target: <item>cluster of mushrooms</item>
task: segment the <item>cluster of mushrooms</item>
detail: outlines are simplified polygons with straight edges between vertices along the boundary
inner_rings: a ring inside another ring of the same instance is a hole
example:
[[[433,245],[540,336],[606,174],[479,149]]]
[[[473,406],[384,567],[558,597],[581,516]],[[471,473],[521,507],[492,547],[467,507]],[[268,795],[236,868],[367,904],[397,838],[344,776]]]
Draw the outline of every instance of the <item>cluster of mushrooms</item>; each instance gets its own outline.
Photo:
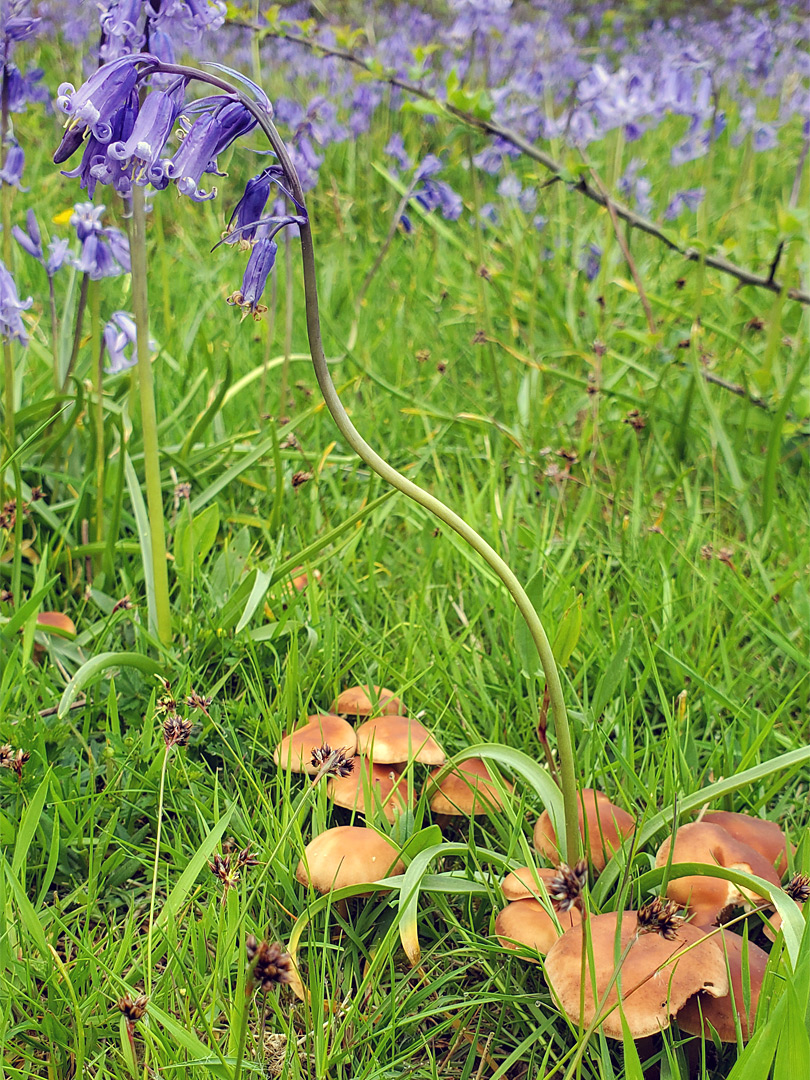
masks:
[[[509,873],[500,886],[507,904],[495,918],[494,933],[501,944],[534,964],[544,955],[545,976],[560,1007],[574,1024],[599,1026],[606,1036],[623,1039],[623,1023],[635,1040],[658,1033],[676,1016],[680,1030],[733,1043],[752,1031],[768,953],[725,926],[739,907],[765,908],[767,900],[724,879],[703,875],[668,879],[665,893],[638,910],[589,915],[581,894],[589,871],[596,877],[637,828],[633,816],[596,790],[580,791],[579,826],[587,859],[573,869],[561,864],[551,817],[545,811],[534,826],[534,847],[554,868],[526,866]],[[345,768],[331,772],[326,791],[336,804],[369,817],[381,809],[390,823],[409,807],[405,769],[412,761],[433,767],[426,782],[429,807],[440,824],[502,808],[498,792],[483,760],[468,759],[443,778],[444,751],[420,721],[407,717],[404,705],[389,689],[357,686],[342,692],[328,714],[316,715],[281,741],[273,756],[278,767],[316,775],[322,763],[317,748],[340,747]],[[665,840],[656,855],[656,867],[691,862],[747,872],[778,887],[788,868],[790,845],[776,823],[726,811],[709,811]],[[341,826],[325,830],[308,844],[296,870],[298,880],[323,892],[377,881],[405,872],[398,847],[391,839],[366,826]],[[810,881],[797,874],[785,888],[799,903],[807,899]],[[766,933],[772,940],[779,928],[779,915],[763,916]],[[346,717],[362,720],[355,729]],[[587,943],[583,941],[585,919],[588,925]]]

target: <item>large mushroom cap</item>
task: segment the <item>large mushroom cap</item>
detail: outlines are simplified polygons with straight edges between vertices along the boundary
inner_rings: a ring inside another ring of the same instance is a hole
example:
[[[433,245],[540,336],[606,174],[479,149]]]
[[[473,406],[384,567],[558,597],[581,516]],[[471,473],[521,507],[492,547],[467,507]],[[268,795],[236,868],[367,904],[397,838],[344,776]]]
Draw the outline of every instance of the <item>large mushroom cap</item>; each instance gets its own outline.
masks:
[[[692,995],[701,991],[718,996],[727,994],[729,985],[722,951],[695,926],[683,923],[677,930],[675,940],[668,940],[655,933],[641,934],[630,947],[621,968],[621,1005],[633,1039],[654,1034],[667,1027],[671,1019]],[[587,1027],[594,1019],[597,1006],[607,991],[614,973],[616,961],[638,931],[637,912],[621,912],[620,942],[616,953],[617,912],[592,917],[589,921],[593,953],[593,971],[587,952],[583,1017],[581,1021]],[[578,925],[565,933],[551,948],[545,960],[546,976],[566,1015],[575,1023],[580,1022],[582,943],[582,926]],[[620,1011],[615,1007],[619,999],[618,981],[611,987],[601,1014],[604,1018],[601,1025],[605,1035],[619,1040],[623,1037]],[[688,944],[694,947],[673,961],[673,957]]]
[[[750,1009],[746,1013],[743,972],[743,942],[741,937],[729,931],[721,931],[716,940],[727,956],[731,990],[727,996],[714,997],[699,993],[690,998],[677,1014],[678,1027],[691,1034],[711,1038],[711,1029],[715,1030],[721,1042],[737,1042],[735,1016],[739,1017],[742,1036],[746,1042],[753,1028],[761,988],[769,956],[754,943],[748,942],[748,981],[750,997]]]
[[[443,750],[422,724],[417,720],[397,715],[388,715],[368,720],[356,729],[358,753],[371,757],[378,764],[396,764],[414,760],[427,765],[442,765],[446,758]]]
[[[788,841],[777,823],[740,813],[725,811],[709,811],[702,816],[702,821],[720,826],[736,839],[757,851],[775,868],[781,877],[788,869]]]
[[[580,833],[585,844],[588,857],[597,873],[603,870],[607,862],[620,847],[625,838],[631,836],[635,828],[635,822],[632,816],[620,807],[613,805],[604,793],[585,787],[580,793],[578,813]],[[548,811],[543,811],[534,828],[534,847],[552,862],[559,863],[561,856],[557,846],[555,833]]]
[[[393,842],[369,828],[356,826],[343,826],[326,830],[308,844],[296,870],[296,877],[303,884],[310,884],[320,892],[325,893],[346,887],[375,881],[404,872],[404,866]]]
[[[274,752],[273,759],[276,765],[297,772],[306,772],[313,775],[319,770],[311,763],[311,753],[314,748],[327,745],[334,749],[343,748],[349,758],[355,753],[357,741],[355,732],[349,723],[340,717],[328,714],[310,716],[307,723],[282,739]]]
[[[389,765],[379,765],[359,756],[354,759],[354,768],[346,777],[331,777],[326,788],[329,797],[338,805],[351,810],[356,810],[368,817],[373,815],[376,806],[380,806],[387,820],[393,823],[397,814],[402,814],[408,807],[408,785],[406,777]],[[415,792],[412,792],[411,804],[415,803]]]
[[[706,822],[695,822],[680,827],[677,832],[671,858],[672,863],[702,863],[752,873],[780,887],[780,880],[771,864],[758,852],[737,840],[718,825]],[[711,926],[725,908],[742,904],[747,900],[757,903],[763,899],[749,890],[739,888],[733,882],[708,876],[673,877],[667,884],[667,897],[688,908],[698,926]],[[665,866],[670,860],[672,838],[668,837],[661,846],[656,857],[656,867]]]
[[[391,690],[375,685],[370,686],[353,686],[348,688],[341,693],[333,704],[332,711],[341,715],[364,717],[376,714],[380,715],[402,715],[406,711],[402,703]],[[369,690],[373,690],[373,695],[369,695]]]
[[[525,898],[510,903],[497,916],[494,929],[499,942],[507,949],[515,949],[522,945],[541,954],[547,953],[559,938],[561,933],[570,929],[582,920],[578,909],[572,908],[566,913],[558,912],[558,918],[562,931],[558,930],[553,918],[538,900],[531,898]]]
[[[434,769],[428,781],[429,803],[431,810],[435,813],[450,816],[468,816],[487,814],[494,810],[502,809],[501,798],[484,761],[478,758],[470,758],[461,763],[439,781],[434,781],[439,769]],[[508,782],[503,781],[505,787],[511,791],[514,786]]]
[[[557,871],[553,869],[541,868],[526,866],[509,873],[501,884],[502,891],[506,900],[515,901],[531,898],[536,898],[542,895],[543,885],[547,893],[553,879],[557,876]]]

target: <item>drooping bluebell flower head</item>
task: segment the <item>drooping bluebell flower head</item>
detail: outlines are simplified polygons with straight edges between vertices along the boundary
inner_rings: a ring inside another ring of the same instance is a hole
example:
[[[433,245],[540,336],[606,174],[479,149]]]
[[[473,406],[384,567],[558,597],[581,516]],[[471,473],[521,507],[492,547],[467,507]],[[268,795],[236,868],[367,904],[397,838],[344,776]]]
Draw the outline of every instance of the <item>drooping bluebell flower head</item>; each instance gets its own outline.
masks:
[[[137,362],[137,327],[133,316],[123,311],[116,311],[105,325],[103,333],[103,343],[109,358],[109,365],[104,369],[107,374],[116,375],[134,366]],[[151,352],[157,348],[156,342],[150,338],[148,343]]]
[[[12,228],[12,234],[22,248],[31,256],[44,266],[48,277],[52,278],[64,264],[68,256],[68,240],[59,238],[55,238],[50,241],[48,249],[49,253],[47,259],[43,253],[41,233],[34,210],[28,209],[26,221],[27,227],[25,231],[15,224]]]
[[[58,87],[57,107],[69,117],[68,128],[76,126],[89,131],[104,145],[112,139],[111,120],[128,101],[138,79],[137,64],[152,58],[147,53],[134,56],[124,56],[100,67],[77,91],[71,83],[63,83]]]
[[[20,301],[15,283],[4,263],[0,260],[0,334],[10,339],[18,340],[23,346],[28,344],[28,336],[21,317],[21,312],[30,308],[33,303],[33,298],[29,297],[24,301]]]
[[[269,197],[272,186],[276,185],[287,198],[295,202],[291,194],[284,186],[284,170],[279,166],[273,165],[248,181],[243,195],[237,204],[229,220],[224,241],[228,244],[239,243],[242,248],[246,248],[252,243],[263,223],[262,215]],[[279,222],[285,217],[283,200],[281,206],[274,207],[272,218],[263,220]]]
[[[91,203],[80,203],[75,205],[70,223],[75,229],[81,245],[79,255],[72,258],[72,265],[82,273],[87,273],[91,280],[117,276],[130,272],[129,244],[126,235],[118,228],[111,226],[103,226],[101,220],[105,209],[104,205],[95,205]]]
[[[265,289],[267,280],[275,263],[277,252],[277,245],[268,235],[256,240],[247,264],[241,289],[231,294],[227,299],[228,304],[241,307],[243,319],[249,312],[255,320],[259,320],[267,310],[266,306],[259,303]]]
[[[12,138],[6,156],[4,166],[0,171],[0,184],[8,184],[24,191],[28,189],[22,188],[21,179],[25,161],[24,152],[17,141]]]

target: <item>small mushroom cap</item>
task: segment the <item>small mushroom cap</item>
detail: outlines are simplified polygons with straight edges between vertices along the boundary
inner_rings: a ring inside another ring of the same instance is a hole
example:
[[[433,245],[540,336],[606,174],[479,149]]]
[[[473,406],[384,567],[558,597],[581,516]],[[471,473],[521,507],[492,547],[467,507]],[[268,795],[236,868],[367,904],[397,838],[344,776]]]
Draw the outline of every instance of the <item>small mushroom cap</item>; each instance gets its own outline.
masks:
[[[702,1034],[709,1039],[713,1028],[722,1042],[736,1042],[735,1014],[739,1017],[743,1040],[747,1041],[753,1028],[761,988],[769,956],[761,948],[749,941],[748,946],[748,978],[750,989],[750,1012],[746,1013],[743,986],[743,939],[730,931],[723,931],[716,938],[720,947],[726,950],[732,990],[728,995],[716,998],[700,993],[690,997],[677,1015],[677,1024],[682,1030],[694,1035]]]
[[[515,949],[522,945],[541,954],[547,953],[556,942],[561,934],[581,922],[580,910],[573,908],[565,913],[557,913],[562,930],[558,930],[554,920],[540,902],[532,897],[509,903],[498,915],[495,922],[495,933],[501,945],[508,949]]]
[[[620,847],[625,838],[631,836],[635,828],[635,820],[627,811],[611,803],[605,794],[585,787],[580,793],[578,812],[580,833],[586,845],[587,853],[595,871],[600,874],[607,862]],[[556,864],[561,858],[556,841],[556,837],[549,813],[544,810],[534,828],[534,846],[543,855]]]
[[[378,881],[404,872],[404,866],[392,841],[369,828],[356,826],[343,826],[326,830],[308,844],[296,870],[296,878],[303,884],[309,884],[322,893],[360,884]]]
[[[557,870],[526,866],[509,873],[504,879],[501,886],[505,898],[510,901],[518,901],[523,899],[536,898],[542,895],[542,886],[538,883],[542,882],[547,892],[553,879],[557,874]]]
[[[397,814],[402,814],[408,807],[408,780],[391,766],[372,763],[366,758],[359,756],[354,759],[353,771],[345,777],[333,777],[328,780],[327,795],[338,805],[351,810],[356,810],[368,817],[373,815],[374,810],[378,804],[388,821],[393,823]],[[412,792],[411,804],[415,803],[415,792]],[[367,790],[370,796],[370,802],[365,801]]]
[[[344,748],[348,757],[355,753],[357,743],[356,734],[350,724],[340,717],[328,714],[310,716],[307,723],[282,739],[274,752],[273,759],[276,765],[297,772],[305,772],[313,776],[318,770],[311,762],[312,749],[326,744],[335,749]]]
[[[428,779],[429,806],[434,813],[452,816],[482,815],[502,809],[502,802],[485,762],[478,758],[470,758],[462,762],[436,784],[435,778],[439,770],[435,768]],[[513,790],[513,785],[503,780],[506,790]]]
[[[49,631],[53,630],[64,635],[76,636],[76,628],[74,623],[70,617],[63,613],[54,611],[42,611],[37,615],[36,622],[37,628],[43,631]]]
[[[667,1027],[671,1019],[692,995],[701,991],[717,996],[727,995],[729,986],[723,953],[712,938],[706,939],[700,929],[690,924],[681,924],[673,941],[654,933],[641,934],[627,952],[621,971],[622,1007],[631,1036],[635,1039],[654,1034]],[[622,912],[619,953],[615,953],[618,912],[592,917],[589,921],[593,952],[593,974],[587,951],[586,964],[583,1025],[590,1025],[613,977],[616,961],[638,931],[637,912]],[[574,1023],[580,1023],[582,928],[581,924],[566,932],[552,947],[545,960],[546,977],[566,1014]],[[611,987],[601,1014],[604,1018],[601,1026],[605,1035],[619,1040],[623,1037],[620,1011],[617,1007],[605,1015],[618,1002],[618,981]],[[695,946],[673,962],[671,958],[689,944]]]
[[[779,887],[781,882],[772,865],[759,852],[737,840],[718,825],[706,822],[694,822],[680,827],[677,832],[671,863],[702,863],[752,873]],[[733,882],[708,876],[687,876],[671,879],[667,886],[667,896],[690,910],[698,926],[711,926],[725,908],[750,901],[756,904],[763,899],[748,889],[740,889]],[[666,866],[673,838],[668,837],[661,846],[656,857],[656,867]]]
[[[775,868],[780,876],[788,870],[788,841],[777,823],[740,813],[725,811],[711,811],[704,814],[701,821],[717,825],[725,829],[732,837],[759,852]]]
[[[377,764],[396,764],[414,760],[427,765],[442,765],[445,760],[445,753],[425,727],[417,720],[397,715],[388,715],[368,720],[357,728],[357,744],[359,753],[372,757]]]
[[[403,715],[406,711],[401,701],[387,688],[374,685],[372,687],[364,686],[353,686],[348,688],[341,693],[333,704],[332,711],[337,714],[364,717],[375,714],[386,715]],[[373,689],[373,700],[369,693],[369,689]]]
[[[309,576],[302,566],[298,566],[292,572],[293,575],[291,583],[292,589],[298,592],[304,591],[308,587],[309,581]],[[313,572],[312,577],[315,582],[319,582],[322,576],[320,571],[316,569]]]

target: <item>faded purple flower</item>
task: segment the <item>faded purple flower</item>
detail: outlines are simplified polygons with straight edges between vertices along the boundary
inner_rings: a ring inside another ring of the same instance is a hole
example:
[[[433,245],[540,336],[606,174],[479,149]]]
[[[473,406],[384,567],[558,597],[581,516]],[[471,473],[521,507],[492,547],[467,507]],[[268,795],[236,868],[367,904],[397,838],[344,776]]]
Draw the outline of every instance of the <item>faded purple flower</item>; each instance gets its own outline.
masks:
[[[386,155],[393,157],[400,169],[404,171],[410,170],[412,166],[412,162],[405,149],[403,137],[400,133],[393,133],[383,151]]]
[[[104,369],[107,374],[116,375],[134,366],[137,362],[137,327],[133,317],[124,311],[115,311],[105,326],[103,333],[103,340],[109,359],[109,365]],[[156,342],[150,338],[148,345],[151,351],[156,350]]]
[[[29,309],[33,303],[33,298],[29,297],[24,301],[20,301],[15,283],[5,264],[0,261],[0,333],[9,338],[18,340],[23,346],[28,344],[28,336],[21,317],[21,311]]]
[[[4,166],[0,171],[0,183],[16,187],[20,190],[25,191],[29,189],[22,188],[21,179],[25,161],[24,151],[16,141],[12,139],[8,146]]]
[[[705,189],[701,187],[700,188],[688,189],[676,192],[669,204],[664,214],[664,220],[675,220],[686,209],[695,212],[698,206],[703,199],[705,194]]]

